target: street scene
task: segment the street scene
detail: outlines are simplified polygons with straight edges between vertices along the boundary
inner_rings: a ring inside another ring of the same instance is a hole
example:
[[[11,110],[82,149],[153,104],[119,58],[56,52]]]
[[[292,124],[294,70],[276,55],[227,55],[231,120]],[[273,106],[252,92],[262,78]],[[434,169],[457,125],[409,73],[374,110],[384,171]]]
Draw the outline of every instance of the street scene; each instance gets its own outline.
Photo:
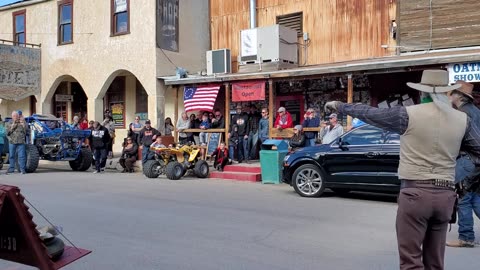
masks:
[[[459,269],[472,266],[480,244],[480,49],[479,1],[357,0],[161,0],[149,1],[109,0],[0,0],[0,269],[303,269]]]
[[[395,196],[358,193],[342,197],[337,196],[330,192],[321,198],[302,198],[286,185],[267,185],[219,180],[208,180],[189,177],[174,182],[165,178],[150,180],[138,174],[134,176],[111,172],[92,179],[90,174],[70,172],[69,168],[58,169],[56,165],[47,164],[40,169],[34,182],[29,176],[15,175],[8,179],[2,176],[2,183],[21,186],[23,195],[56,225],[61,226],[64,233],[76,246],[93,250],[91,254],[64,269],[293,269],[398,269],[398,258],[394,228],[394,220],[397,206]],[[460,269],[475,265],[478,249],[458,249],[448,248],[446,254],[446,269]],[[0,269],[31,269],[1,260]],[[453,225],[447,239],[455,240],[457,227]],[[32,211],[37,225],[46,225],[45,221]]]

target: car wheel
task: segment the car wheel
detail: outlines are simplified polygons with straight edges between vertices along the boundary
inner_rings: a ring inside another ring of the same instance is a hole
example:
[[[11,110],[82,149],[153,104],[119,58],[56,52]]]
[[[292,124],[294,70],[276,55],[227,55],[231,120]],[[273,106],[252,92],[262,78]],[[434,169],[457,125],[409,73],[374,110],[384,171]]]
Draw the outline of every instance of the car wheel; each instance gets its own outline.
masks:
[[[348,192],[349,194],[351,190],[342,188],[331,188],[332,192],[333,191],[340,196],[344,196],[348,194]]]
[[[318,166],[310,164],[306,164],[301,166],[295,170],[293,175],[292,182],[293,186],[295,190],[300,196],[305,197],[318,197],[322,195],[325,189],[325,184],[323,174]]]

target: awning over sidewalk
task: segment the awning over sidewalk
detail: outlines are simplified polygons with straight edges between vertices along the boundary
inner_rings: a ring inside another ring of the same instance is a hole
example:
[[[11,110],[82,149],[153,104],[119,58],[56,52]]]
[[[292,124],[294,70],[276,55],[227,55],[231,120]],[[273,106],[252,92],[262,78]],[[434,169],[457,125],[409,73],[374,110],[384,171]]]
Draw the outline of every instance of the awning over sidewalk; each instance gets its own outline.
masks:
[[[28,48],[24,47],[0,44],[0,99],[11,100],[17,101],[32,95],[39,95],[41,90],[41,60],[40,49],[36,48]]]
[[[408,67],[423,66],[440,65],[459,62],[471,62],[480,61],[480,48],[475,49],[455,50],[448,50],[440,52],[427,52],[381,58],[342,62],[304,67],[292,69],[264,72],[224,74],[213,76],[191,76],[179,79],[174,76],[157,78],[164,80],[166,85],[180,85],[204,83],[237,81],[242,80],[265,79],[300,77],[308,77],[320,75],[376,71],[381,72],[391,72],[403,70]]]

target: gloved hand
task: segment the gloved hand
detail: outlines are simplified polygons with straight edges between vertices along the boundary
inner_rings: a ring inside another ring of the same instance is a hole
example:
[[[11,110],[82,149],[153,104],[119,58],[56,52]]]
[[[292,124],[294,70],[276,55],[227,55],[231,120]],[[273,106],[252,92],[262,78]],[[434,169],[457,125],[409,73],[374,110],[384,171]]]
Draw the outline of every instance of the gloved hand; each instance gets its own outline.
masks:
[[[344,104],[340,101],[330,101],[325,104],[325,110],[328,114],[329,113],[337,112],[338,110],[339,105]]]

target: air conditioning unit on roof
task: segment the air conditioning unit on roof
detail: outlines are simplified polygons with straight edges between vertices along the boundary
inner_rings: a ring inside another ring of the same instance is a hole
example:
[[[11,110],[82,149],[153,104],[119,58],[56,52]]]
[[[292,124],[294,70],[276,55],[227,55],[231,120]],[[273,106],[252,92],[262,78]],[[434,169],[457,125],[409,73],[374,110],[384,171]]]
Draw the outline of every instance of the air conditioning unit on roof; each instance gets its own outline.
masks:
[[[257,63],[276,62],[283,62],[293,64],[298,64],[298,48],[297,31],[279,24],[275,25],[242,30],[240,34],[241,46],[239,61],[241,65]]]
[[[206,53],[207,71],[207,75],[232,73],[231,72],[231,57],[230,50],[228,49],[222,49],[218,50],[214,50],[208,51]]]

